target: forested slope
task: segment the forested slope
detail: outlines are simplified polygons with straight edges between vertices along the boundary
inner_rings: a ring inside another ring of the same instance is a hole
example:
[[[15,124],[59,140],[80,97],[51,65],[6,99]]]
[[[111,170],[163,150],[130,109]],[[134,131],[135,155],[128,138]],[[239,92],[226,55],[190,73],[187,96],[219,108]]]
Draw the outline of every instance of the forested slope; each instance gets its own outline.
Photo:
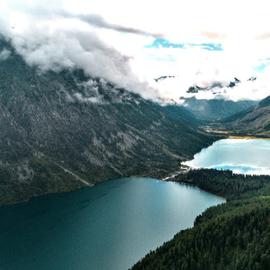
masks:
[[[270,177],[266,176],[251,176],[247,177],[234,175],[230,172],[219,172],[211,170],[198,170],[187,174],[186,176],[179,176],[178,181],[195,184],[201,187],[223,195],[229,199],[229,202],[209,209],[196,219],[194,227],[183,231],[179,233],[171,240],[155,251],[147,255],[142,261],[135,265],[133,269],[146,270],[177,270],[237,270],[266,270],[270,268]]]

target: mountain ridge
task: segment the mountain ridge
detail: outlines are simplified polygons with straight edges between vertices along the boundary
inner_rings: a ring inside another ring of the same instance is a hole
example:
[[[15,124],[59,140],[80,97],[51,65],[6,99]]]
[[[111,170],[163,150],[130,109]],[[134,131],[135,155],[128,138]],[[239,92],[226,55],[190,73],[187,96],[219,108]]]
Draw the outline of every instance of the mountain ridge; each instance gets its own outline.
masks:
[[[0,48],[11,50],[11,55],[0,63],[0,124],[2,128],[0,135],[0,203],[4,204],[27,200],[32,197],[50,193],[68,191],[109,179],[132,175],[162,176],[173,170],[177,169],[180,161],[190,158],[203,147],[212,143],[216,139],[198,129],[195,119],[192,126],[186,124],[192,122],[193,117],[187,118],[183,113],[183,108],[178,108],[180,117],[163,106],[143,98],[138,95],[115,86],[111,83],[99,78],[94,78],[85,74],[82,70],[69,70],[41,72],[35,67],[28,66],[19,54],[18,55],[8,42],[1,41]]]
[[[237,101],[228,100],[222,99],[213,99],[209,100],[205,99],[197,99],[194,97],[192,98],[184,98],[183,101],[184,101],[183,106],[199,119],[205,121],[219,121],[251,108],[259,102],[249,100]]]
[[[249,109],[233,116],[227,119],[224,123],[227,129],[232,130],[236,132],[250,134],[266,135],[270,135],[270,96],[264,99],[256,106],[252,107]]]

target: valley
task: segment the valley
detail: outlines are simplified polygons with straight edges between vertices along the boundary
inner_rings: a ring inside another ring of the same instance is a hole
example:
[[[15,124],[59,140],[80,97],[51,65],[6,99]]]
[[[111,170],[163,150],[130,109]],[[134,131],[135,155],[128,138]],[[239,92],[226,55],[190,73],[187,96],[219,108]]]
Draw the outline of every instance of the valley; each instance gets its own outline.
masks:
[[[145,98],[143,93],[121,86],[102,76],[87,72],[78,65],[67,68],[59,68],[44,70],[29,61],[9,39],[0,36],[0,217],[0,246],[0,270],[46,270],[63,269],[124,270],[129,268],[139,270],[206,270],[265,270],[270,268],[270,231],[269,226],[270,214],[270,140],[270,97],[260,100],[240,99],[236,101],[226,99],[228,92],[237,90],[242,81],[236,78],[230,83],[212,82],[208,87],[191,86],[185,94],[213,94],[215,98],[178,97],[176,101],[159,95],[159,99]],[[161,83],[176,76],[159,76],[153,81]],[[243,83],[256,83],[258,77],[252,77]],[[124,78],[130,73],[123,68]],[[203,48],[213,48],[208,44],[204,44]],[[21,47],[26,51],[36,48]],[[191,48],[201,46],[190,43]],[[165,41],[166,47],[174,45]]]
[[[218,129],[223,124],[214,124],[215,128],[207,127],[207,131],[223,138],[194,156],[193,160],[182,163],[189,168],[183,173],[176,174],[166,180],[179,182],[198,187],[209,192],[225,197],[228,201],[220,206],[210,208],[201,215],[197,217],[193,228],[182,231],[175,235],[173,239],[169,241],[156,250],[150,253],[137,263],[132,269],[142,269],[146,270],[157,269],[180,269],[184,270],[197,269],[251,269],[265,270],[270,268],[270,233],[269,224],[270,202],[270,175],[268,128],[264,121],[270,117],[266,110],[262,107],[267,106],[269,97],[258,105],[243,113],[235,116],[234,130],[229,130],[232,126],[231,118],[228,125],[225,125],[226,129]],[[260,129],[244,129],[243,123],[256,126]],[[256,123],[252,123],[250,119],[253,114],[257,114]]]
[[[163,177],[178,168],[180,162],[190,158],[203,147],[211,144],[216,138],[200,129],[196,119],[183,107],[163,106],[153,101],[144,99],[139,95],[110,83],[103,79],[89,76],[79,69],[71,70],[40,72],[38,68],[29,66],[15,50],[9,42],[2,38],[0,42],[0,50],[5,49],[10,51],[10,57],[0,63],[0,124],[2,128],[0,136],[0,200],[0,205],[11,204],[28,200],[34,197],[46,194],[70,191],[98,183],[106,180],[135,175],[142,176]]]

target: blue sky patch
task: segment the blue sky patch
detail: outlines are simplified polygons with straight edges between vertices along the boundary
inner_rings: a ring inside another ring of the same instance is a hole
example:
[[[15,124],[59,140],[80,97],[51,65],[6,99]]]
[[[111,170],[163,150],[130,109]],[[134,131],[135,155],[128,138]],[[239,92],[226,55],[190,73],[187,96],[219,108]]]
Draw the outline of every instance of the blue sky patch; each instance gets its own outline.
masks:
[[[179,48],[183,49],[185,45],[182,43],[173,43],[166,39],[158,38],[154,40],[152,44],[144,46],[146,47],[144,48]]]
[[[193,43],[189,45],[192,47],[199,47],[205,50],[212,51],[223,51],[223,49],[222,44],[218,43],[199,43],[197,44]]]
[[[268,62],[264,62],[266,63],[262,63],[255,67],[256,72],[257,72],[261,73],[265,71],[266,67],[269,66],[270,63]]]
[[[223,51],[223,49],[222,44],[218,43],[174,43],[169,41],[169,40],[161,38],[158,38],[154,40],[152,44],[144,46],[146,47],[144,48],[169,48],[184,49],[190,47],[198,47],[205,50],[212,51]]]

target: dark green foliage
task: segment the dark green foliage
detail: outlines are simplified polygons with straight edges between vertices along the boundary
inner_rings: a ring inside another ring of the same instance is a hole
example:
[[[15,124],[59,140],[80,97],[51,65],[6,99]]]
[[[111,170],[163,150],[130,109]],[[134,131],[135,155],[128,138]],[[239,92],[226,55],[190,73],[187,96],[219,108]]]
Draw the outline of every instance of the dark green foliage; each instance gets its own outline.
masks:
[[[182,174],[176,177],[175,181],[194,185],[208,191],[225,197],[229,200],[243,198],[248,197],[252,195],[258,194],[262,195],[266,194],[270,194],[270,176],[256,176],[248,175],[244,176],[239,174],[234,174],[230,171],[221,171],[209,169],[201,169],[199,170],[191,170],[186,174]]]
[[[142,262],[138,263],[133,269],[157,270],[166,269],[166,270],[173,269],[194,270],[239,269],[243,270],[270,269],[270,197],[263,197],[252,200],[248,200],[234,205],[222,205],[215,208],[214,216],[197,224],[193,229],[183,231],[176,235],[173,240],[167,243],[156,251],[151,253],[144,258]]]
[[[224,270],[266,270],[270,269],[270,195],[270,177],[266,176],[247,176],[235,175],[227,171],[203,170],[191,171],[185,175],[178,176],[178,181],[198,185],[202,188],[221,194],[227,198],[229,202],[218,206],[209,208],[202,215],[198,216],[192,229],[185,230],[179,233],[170,241],[166,243],[155,251],[150,253],[141,261],[132,268],[136,270]]]
[[[32,197],[38,196],[49,193],[64,192],[70,191],[74,189],[83,187],[84,185],[78,181],[70,174],[65,172],[60,168],[54,164],[50,162],[45,159],[39,158],[34,158],[27,165],[27,167],[31,168],[31,180],[27,179],[25,174],[21,179],[16,179],[12,176],[12,172],[10,169],[6,169],[0,168],[0,177],[1,181],[0,190],[0,202],[3,204],[8,204],[13,203],[17,201],[24,201],[28,200]]]

